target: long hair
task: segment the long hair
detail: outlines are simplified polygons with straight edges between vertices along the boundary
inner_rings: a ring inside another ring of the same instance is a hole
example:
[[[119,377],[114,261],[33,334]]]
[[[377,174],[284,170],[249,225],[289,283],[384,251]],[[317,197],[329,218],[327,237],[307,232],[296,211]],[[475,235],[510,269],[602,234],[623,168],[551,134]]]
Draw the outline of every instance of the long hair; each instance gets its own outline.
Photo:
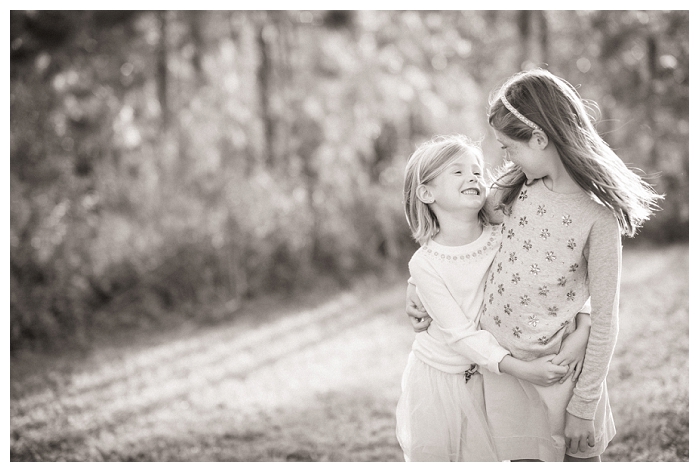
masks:
[[[656,193],[652,187],[630,169],[625,164],[599,135],[593,125],[594,117],[592,113],[599,110],[595,102],[583,99],[571,84],[545,70],[537,69],[517,73],[490,96],[488,119],[490,126],[514,140],[525,141],[530,139],[534,130],[507,109],[501,99],[502,95],[522,115],[539,126],[556,148],[566,170],[577,185],[614,213],[625,235],[632,236],[658,207],[656,202],[664,197]],[[523,169],[509,161],[498,172],[496,185],[504,190],[498,207],[508,213],[514,201],[526,180]]]
[[[479,145],[463,135],[451,135],[449,136],[438,136],[418,147],[409,159],[406,167],[403,190],[403,199],[404,211],[414,239],[421,245],[425,244],[439,232],[439,223],[437,217],[430,208],[417,197],[418,186],[427,184],[441,173],[457,158],[465,152],[471,152],[475,154],[481,166],[483,166],[484,159]],[[486,211],[483,207],[478,214],[479,221],[485,226],[489,223]]]

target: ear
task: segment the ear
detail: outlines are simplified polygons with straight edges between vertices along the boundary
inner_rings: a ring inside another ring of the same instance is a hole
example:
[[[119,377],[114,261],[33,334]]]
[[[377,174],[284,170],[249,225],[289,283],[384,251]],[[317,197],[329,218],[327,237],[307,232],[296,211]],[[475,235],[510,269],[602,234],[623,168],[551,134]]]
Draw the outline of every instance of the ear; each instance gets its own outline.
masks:
[[[549,142],[548,137],[544,131],[538,130],[534,130],[531,137],[529,141],[529,145],[535,149],[544,150],[547,146]]]
[[[417,197],[421,202],[426,204],[430,204],[434,202],[434,197],[431,192],[429,188],[425,185],[421,184],[417,189],[416,193]]]

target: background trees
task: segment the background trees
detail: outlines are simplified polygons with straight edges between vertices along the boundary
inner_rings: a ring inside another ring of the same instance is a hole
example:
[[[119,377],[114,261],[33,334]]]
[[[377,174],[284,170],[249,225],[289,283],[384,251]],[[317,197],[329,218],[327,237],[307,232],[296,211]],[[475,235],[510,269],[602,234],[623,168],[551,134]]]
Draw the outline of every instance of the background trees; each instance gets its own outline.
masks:
[[[87,341],[93,331],[209,316],[202,306],[231,305],[263,293],[303,289],[329,279],[346,282],[362,272],[402,266],[413,248],[401,210],[401,180],[405,162],[417,143],[435,134],[461,132],[483,140],[489,164],[497,166],[501,155],[490,137],[484,115],[489,91],[519,69],[543,65],[580,87],[581,94],[600,104],[599,130],[629,165],[643,169],[659,192],[668,194],[661,211],[634,240],[664,243],[688,239],[689,87],[688,12],[463,11],[428,12],[396,11],[87,11],[11,11],[10,183],[11,203],[11,349]]]

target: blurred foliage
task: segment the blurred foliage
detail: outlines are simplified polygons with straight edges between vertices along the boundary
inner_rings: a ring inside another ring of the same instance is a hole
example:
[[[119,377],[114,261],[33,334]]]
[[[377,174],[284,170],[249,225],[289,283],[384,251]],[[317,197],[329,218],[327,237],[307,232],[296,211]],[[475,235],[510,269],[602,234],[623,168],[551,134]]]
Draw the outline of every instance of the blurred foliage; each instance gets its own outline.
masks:
[[[88,342],[93,330],[137,327],[184,311],[194,318],[201,304],[229,303],[266,293],[310,288],[327,279],[345,283],[364,272],[403,265],[415,246],[409,236],[400,204],[403,167],[415,145],[432,135],[459,132],[482,139],[489,165],[497,165],[501,156],[488,132],[484,113],[489,91],[519,69],[543,66],[564,77],[600,106],[599,130],[629,165],[643,169],[659,192],[668,194],[663,207],[637,238],[661,243],[688,239],[689,19],[688,11],[464,11],[432,12],[344,11],[10,11],[11,230],[11,350]]]

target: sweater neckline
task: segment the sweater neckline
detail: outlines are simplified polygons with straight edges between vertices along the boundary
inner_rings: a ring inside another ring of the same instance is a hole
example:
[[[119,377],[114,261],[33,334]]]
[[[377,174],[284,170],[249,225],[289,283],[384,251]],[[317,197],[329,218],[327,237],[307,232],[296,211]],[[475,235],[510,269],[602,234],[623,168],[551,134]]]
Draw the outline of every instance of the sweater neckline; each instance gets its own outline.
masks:
[[[528,185],[524,185],[522,190],[525,190],[529,188],[535,189],[537,188],[541,189],[542,193],[546,194],[546,198],[550,199],[563,200],[569,201],[572,200],[587,199],[588,195],[582,188],[579,192],[571,193],[562,193],[556,192],[548,188],[543,181],[543,179],[536,179],[532,184]]]
[[[459,255],[469,253],[477,249],[481,249],[485,246],[489,246],[489,244],[495,236],[497,232],[496,226],[491,225],[483,226],[483,230],[480,236],[475,240],[465,245],[453,246],[446,246],[431,240],[424,247],[442,254]]]

